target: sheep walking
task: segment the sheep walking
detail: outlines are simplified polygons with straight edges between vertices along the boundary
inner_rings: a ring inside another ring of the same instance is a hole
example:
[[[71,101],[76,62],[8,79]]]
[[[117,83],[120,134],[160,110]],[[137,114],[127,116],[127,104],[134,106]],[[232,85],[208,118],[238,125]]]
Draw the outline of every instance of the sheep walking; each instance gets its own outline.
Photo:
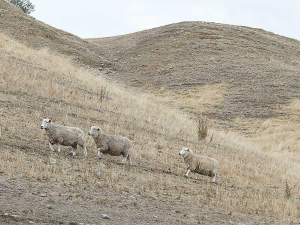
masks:
[[[125,137],[105,134],[102,132],[101,128],[96,126],[92,126],[90,132],[89,130],[88,135],[91,135],[95,141],[96,147],[98,151],[98,156],[100,160],[101,158],[101,153],[106,154],[108,154],[114,156],[118,156],[122,155],[124,157],[122,163],[124,163],[125,164],[128,159],[130,165],[132,164],[131,159],[129,154],[129,150],[131,146],[131,141]]]
[[[42,120],[41,129],[45,129],[45,131],[49,139],[49,145],[51,150],[54,151],[53,144],[58,144],[58,152],[60,152],[60,145],[67,146],[71,146],[72,148],[71,154],[72,153],[74,157],[76,154],[77,145],[80,145],[82,148],[85,156],[87,156],[87,152],[85,144],[85,138],[84,133],[81,129],[74,127],[63,126],[54,124],[51,119],[46,118],[42,118]]]
[[[192,150],[188,148],[184,147],[183,147],[181,151],[180,150],[179,155],[183,156],[185,165],[186,165],[188,170],[185,176],[188,176],[190,172],[194,172],[196,180],[198,178],[197,177],[196,173],[207,176],[212,177],[212,182],[214,183],[215,181],[218,168],[218,161],[215,159],[207,156],[199,155],[194,154]]]

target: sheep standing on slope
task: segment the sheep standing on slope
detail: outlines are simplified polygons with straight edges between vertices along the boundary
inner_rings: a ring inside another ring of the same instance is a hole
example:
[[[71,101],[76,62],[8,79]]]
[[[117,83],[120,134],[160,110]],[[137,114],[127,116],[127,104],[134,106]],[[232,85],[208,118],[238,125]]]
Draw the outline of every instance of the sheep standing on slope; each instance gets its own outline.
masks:
[[[180,150],[179,155],[183,156],[185,164],[186,165],[188,170],[185,176],[188,176],[189,172],[194,172],[196,180],[197,178],[196,173],[207,176],[212,177],[212,182],[215,182],[217,172],[218,168],[218,162],[216,159],[206,156],[198,155],[194,154],[192,150],[188,148],[184,147],[183,147],[181,151]]]
[[[71,146],[72,148],[71,154],[72,153],[74,157],[76,154],[77,145],[80,145],[83,149],[84,155],[87,156],[87,152],[85,144],[84,132],[80,129],[75,127],[62,126],[54,124],[51,119],[46,118],[42,118],[42,120],[41,129],[45,129],[45,131],[49,139],[49,145],[51,150],[54,151],[53,147],[51,146],[54,144],[58,144],[58,152],[60,152],[60,145],[67,146]]]
[[[90,131],[87,134],[92,136],[95,142],[98,152],[98,156],[100,160],[101,158],[101,152],[104,154],[108,154],[114,156],[118,156],[122,155],[124,158],[122,162],[123,163],[125,164],[128,159],[129,161],[130,166],[132,164],[131,159],[129,154],[129,150],[131,146],[131,144],[130,140],[125,137],[112,135],[104,134],[100,128],[96,126],[92,126]]]

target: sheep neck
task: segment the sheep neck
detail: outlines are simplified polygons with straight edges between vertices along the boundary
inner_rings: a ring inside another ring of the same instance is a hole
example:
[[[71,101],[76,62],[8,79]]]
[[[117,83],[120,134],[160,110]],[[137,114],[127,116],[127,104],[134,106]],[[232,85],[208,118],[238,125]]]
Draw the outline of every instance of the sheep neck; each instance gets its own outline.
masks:
[[[187,159],[192,159],[194,154],[191,152],[183,156],[185,158],[183,159],[189,160]]]
[[[48,127],[50,128],[45,129],[46,133],[49,134],[53,134],[58,126],[59,125],[57,125],[53,123],[50,123],[52,124]]]
[[[194,154],[190,152],[190,153],[184,156],[184,162],[188,165],[192,165],[195,159],[194,158]]]
[[[104,133],[102,133],[98,135],[95,139],[100,140],[101,140],[104,135]]]

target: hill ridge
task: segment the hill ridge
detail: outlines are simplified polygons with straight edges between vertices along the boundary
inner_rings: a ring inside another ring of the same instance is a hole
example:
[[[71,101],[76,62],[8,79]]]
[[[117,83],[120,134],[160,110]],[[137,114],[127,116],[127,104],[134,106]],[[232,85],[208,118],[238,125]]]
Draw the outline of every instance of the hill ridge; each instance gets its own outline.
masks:
[[[31,47],[36,49],[47,48],[54,52],[69,56],[77,63],[95,68],[110,68],[111,64],[103,55],[101,49],[94,45],[72,34],[56,28],[44,23],[25,13],[16,7],[4,0],[0,0],[0,31]]]
[[[281,101],[293,97],[289,93],[297,90],[298,58],[288,57],[289,48],[283,51],[275,47],[276,52],[284,52],[284,57],[271,56],[259,45],[254,45],[247,39],[230,39],[211,39],[217,31],[213,26],[209,31],[201,32],[203,38],[199,38],[196,28],[182,32],[161,28],[157,36],[146,41],[143,37],[127,36],[123,41],[111,39],[110,46],[97,47],[93,50],[85,49],[81,55],[76,55],[84,46],[95,47],[75,37],[50,27],[51,38],[45,38],[47,30],[19,11],[3,12],[1,7],[0,31],[0,147],[0,223],[19,224],[29,223],[48,224],[89,224],[107,222],[114,224],[217,224],[294,224],[299,223],[299,203],[300,189],[298,180],[300,165],[299,145],[300,116],[299,111],[300,99],[281,109],[287,117],[264,120],[230,120],[226,110],[239,106],[244,110],[247,105],[253,114],[258,112],[259,92],[269,84],[269,91],[282,89],[282,93],[276,93]],[[51,152],[45,133],[40,130],[40,116],[48,116],[57,124],[79,127],[87,134],[91,126],[98,125],[108,134],[128,137],[133,143],[131,154],[134,166],[120,165],[120,158],[107,156],[107,160],[99,161],[93,139],[87,138],[88,157],[84,156],[80,148],[76,156],[69,156],[70,148],[63,146],[61,152]],[[211,183],[209,177],[201,176],[197,181],[193,176],[183,177],[187,170],[182,159],[178,154],[182,146],[187,146],[197,153],[216,158],[220,163],[216,184]],[[208,139],[199,141],[201,123],[193,117],[174,108],[223,119],[240,128],[244,122],[249,126],[248,136],[236,129],[216,129],[215,120],[209,120]],[[95,76],[94,70],[83,68],[70,61],[65,55],[61,56],[63,51],[77,62],[103,70],[98,53],[103,55],[117,71],[106,71],[106,78],[128,83],[127,87],[103,79],[102,74]],[[264,82],[266,75],[282,80],[271,82]],[[244,93],[249,93],[249,104],[238,102],[246,99]],[[270,96],[262,105],[275,95],[267,91]],[[249,84],[245,92],[239,88]],[[142,91],[137,91],[133,86],[140,86]],[[105,220],[103,214],[108,215],[110,220]],[[252,66],[259,67],[251,73]],[[288,87],[290,92],[285,95],[285,91]],[[6,5],[0,0],[0,6]],[[251,52],[257,48],[260,52]]]
[[[274,109],[278,105],[285,104],[292,99],[300,97],[298,93],[300,86],[298,79],[289,79],[299,77],[300,73],[300,41],[278,35],[261,29],[242,26],[228,25],[206,22],[181,22],[125,35],[113,37],[87,40],[99,46],[114,63],[117,73],[108,75],[113,79],[117,79],[129,85],[137,87],[151,86],[155,89],[165,88],[185,91],[189,88],[201,85],[223,83],[230,86],[229,90],[222,105],[216,106],[217,113],[206,112],[207,116],[223,119],[239,117],[254,118],[267,118],[282,115]]]

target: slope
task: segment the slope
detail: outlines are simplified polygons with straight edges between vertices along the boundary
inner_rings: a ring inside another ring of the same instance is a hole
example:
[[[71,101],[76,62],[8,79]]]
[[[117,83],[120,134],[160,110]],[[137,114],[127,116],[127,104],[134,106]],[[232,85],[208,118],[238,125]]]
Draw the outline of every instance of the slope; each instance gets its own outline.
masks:
[[[34,50],[19,43],[4,35],[0,35],[1,88],[0,93],[0,141],[1,145],[0,158],[0,223],[15,224],[33,223],[44,224],[68,224],[105,222],[101,214],[108,214],[110,218],[109,224],[152,224],[181,223],[191,224],[202,223],[206,224],[239,223],[281,224],[287,221],[297,221],[297,210],[293,208],[297,203],[296,194],[287,200],[281,196],[284,190],[280,187],[287,175],[291,177],[290,185],[297,185],[293,181],[298,164],[295,159],[283,161],[281,157],[265,154],[256,149],[255,152],[239,146],[226,146],[226,139],[217,133],[213,133],[218,137],[218,148],[206,146],[201,153],[222,159],[222,167],[216,184],[210,183],[210,179],[203,177],[198,182],[192,178],[186,179],[183,175],[185,171],[182,160],[178,155],[181,146],[188,145],[195,150],[203,146],[196,141],[196,124],[185,115],[170,109],[166,109],[146,100],[141,93],[125,91],[122,87],[110,83],[86,70],[75,66],[67,59],[51,54],[46,50]],[[120,158],[108,156],[106,160],[99,162],[92,139],[87,138],[88,158],[84,157],[80,148],[75,158],[69,155],[67,147],[63,147],[60,153],[50,151],[45,134],[40,128],[40,116],[49,116],[55,123],[81,127],[86,134],[92,125],[100,125],[104,132],[128,137],[133,141],[132,155],[134,166],[124,166],[119,164]],[[236,175],[235,168],[247,159],[250,164],[245,168],[241,167],[240,173]],[[264,168],[270,166],[269,162],[281,164],[270,171]],[[161,149],[154,147],[149,143],[159,142]],[[275,186],[264,186],[266,182],[279,184]],[[263,168],[257,171],[255,163]],[[278,176],[279,171],[285,171],[282,176]],[[252,178],[255,170],[256,177]]]
[[[103,57],[101,49],[94,45],[70,33],[57,29],[37,20],[34,18],[22,12],[21,10],[4,0],[0,0],[0,31],[7,34],[23,43],[36,49],[47,48],[55,52],[69,56],[78,63],[92,67],[103,68],[111,68],[111,63]]]
[[[4,32],[11,35],[0,35],[0,181],[0,223],[19,224],[34,222],[40,224],[75,224],[79,223],[142,224],[228,224],[232,223],[265,224],[299,223],[299,201],[300,191],[298,177],[300,155],[296,152],[273,149],[269,151],[262,149],[260,145],[235,133],[210,129],[214,139],[209,146],[197,141],[197,124],[189,115],[148,100],[143,92],[126,88],[104,79],[103,74],[97,76],[91,71],[75,65],[65,56],[59,56],[52,50],[33,48],[15,41],[9,25]],[[44,134],[40,128],[40,116],[51,117],[55,123],[81,127],[86,134],[92,125],[100,125],[106,133],[127,136],[133,142],[132,155],[134,165],[132,167],[120,165],[118,157],[108,157],[103,161],[98,161],[95,147],[91,139],[87,137],[88,157],[84,158],[80,148],[76,157],[70,157],[68,147],[62,147],[62,152],[51,152]],[[202,154],[215,157],[221,162],[216,185],[211,183],[207,176],[195,181],[194,177],[184,178],[185,168],[178,152],[182,146],[187,146]],[[263,133],[279,133],[280,126],[273,127],[275,123],[266,121],[260,128]],[[296,110],[298,104],[295,100],[286,110]],[[226,84],[212,86],[218,89],[228,90]],[[101,214],[109,214],[110,220],[106,221]],[[294,127],[297,120],[289,120],[287,124],[291,123]],[[292,134],[298,127],[292,129],[285,127]],[[203,102],[212,98],[204,95]],[[156,148],[152,143],[159,143],[160,149]],[[168,89],[160,89],[163,95]],[[270,141],[260,138],[265,144]],[[14,14],[20,19],[24,15]],[[208,91],[210,86],[204,85]],[[9,22],[0,20],[4,24]],[[12,23],[11,28],[16,29]],[[26,40],[26,35],[21,33]]]
[[[96,44],[102,48],[111,59],[115,62],[115,66],[119,73],[109,75],[114,79],[118,79],[132,86],[142,87],[155,92],[160,96],[169,95],[174,96],[168,100],[175,101],[174,105],[187,108],[192,112],[197,114],[202,113],[211,118],[217,118],[224,120],[235,118],[267,118],[282,115],[276,110],[280,105],[288,103],[292,98],[299,98],[300,78],[300,41],[284,37],[259,29],[230,25],[202,22],[182,22],[126,35],[108,38],[88,39],[91,43]],[[186,103],[191,94],[196,95],[206,84],[221,84],[226,87],[221,104],[216,104],[208,102],[195,105]],[[182,99],[181,104],[177,99]],[[186,99],[185,95],[189,95]]]

